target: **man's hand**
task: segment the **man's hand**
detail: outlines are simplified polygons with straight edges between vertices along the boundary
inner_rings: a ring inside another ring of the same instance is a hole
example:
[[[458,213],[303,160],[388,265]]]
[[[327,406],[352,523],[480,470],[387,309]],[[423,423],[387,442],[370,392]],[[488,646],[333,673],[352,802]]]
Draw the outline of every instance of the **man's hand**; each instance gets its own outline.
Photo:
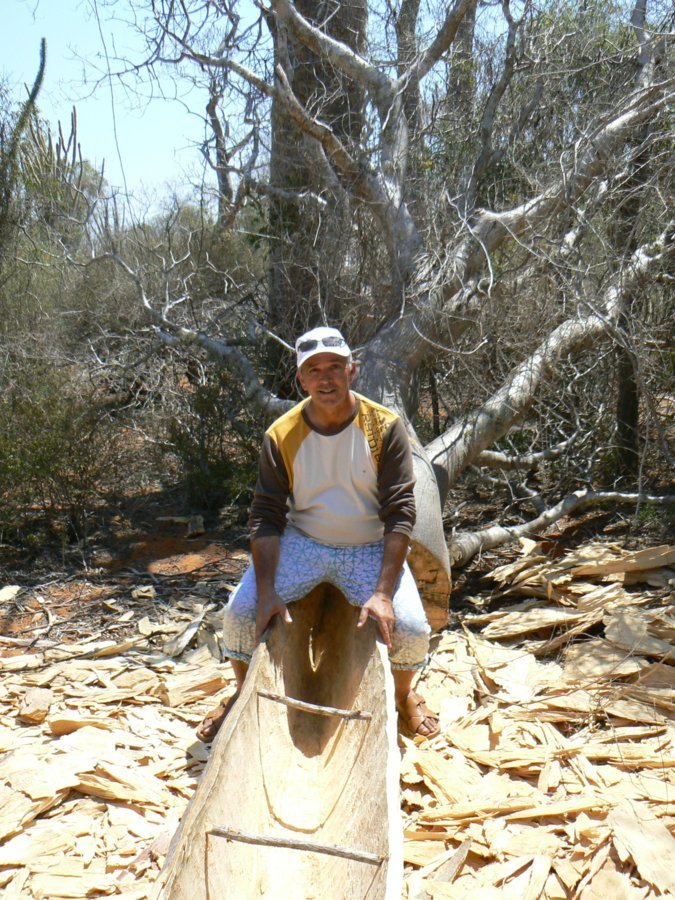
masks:
[[[276,534],[252,539],[251,546],[258,598],[256,612],[255,646],[259,645],[265,630],[275,615],[280,615],[284,623],[291,623],[292,619],[283,601],[277,593],[274,586],[275,576],[278,566],[280,551],[280,536]]]
[[[275,615],[280,615],[284,623],[288,624],[292,623],[292,619],[286,605],[275,591],[274,593],[258,599],[256,614],[255,646],[258,646],[267,627]]]
[[[393,610],[393,606],[391,598],[382,592],[376,591],[362,608],[358,622],[356,627],[362,627],[366,622],[369,617],[376,620],[381,636],[389,651],[391,651],[395,620]]]

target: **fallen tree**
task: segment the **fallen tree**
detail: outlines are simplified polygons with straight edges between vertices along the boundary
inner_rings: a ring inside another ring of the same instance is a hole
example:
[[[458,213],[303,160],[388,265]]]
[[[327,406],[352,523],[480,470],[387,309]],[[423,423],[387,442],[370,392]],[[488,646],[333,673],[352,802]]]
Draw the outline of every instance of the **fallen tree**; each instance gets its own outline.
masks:
[[[255,24],[241,16],[236,3],[213,7],[153,4],[152,64],[193,65],[211,79],[207,117],[213,132],[212,164],[218,176],[219,226],[235,228],[252,205],[265,217],[272,197],[283,198],[288,220],[274,206],[272,246],[302,245],[302,255],[271,252],[267,311],[217,297],[197,298],[185,270],[190,256],[162,260],[163,301],[154,282],[117,249],[96,257],[116,260],[132,279],[161,341],[200,348],[231,371],[241,386],[242,398],[267,417],[289,406],[290,350],[298,322],[339,324],[358,351],[358,390],[399,411],[408,425],[415,452],[419,517],[414,539],[414,569],[430,601],[444,608],[450,588],[450,561],[442,517],[452,488],[467,469],[517,457],[498,444],[521,423],[536,421],[535,439],[519,453],[532,464],[563,454],[571,460],[585,441],[610,452],[614,425],[608,408],[597,423],[599,399],[615,375],[608,349],[628,347],[642,398],[641,452],[668,452],[667,441],[652,441],[648,432],[665,428],[652,400],[666,389],[667,328],[675,229],[667,217],[666,112],[675,94],[675,81],[667,68],[666,12],[641,0],[615,14],[522,3],[517,10],[504,0],[499,17],[473,0],[444,4],[438,21],[410,0],[392,5],[332,2],[324,4],[270,0]],[[514,527],[497,526],[482,537],[454,535],[455,563],[518,533],[535,533],[574,505],[569,499]],[[612,240],[613,216],[626,190],[639,191],[630,254]],[[441,434],[429,435],[428,393],[423,382],[430,377],[449,419]],[[279,158],[279,129],[303,165],[303,184],[291,183],[294,166]],[[271,345],[277,362],[265,376],[240,344],[245,334],[259,361]],[[304,287],[290,307],[286,289],[301,270]],[[584,34],[596,28],[597,45],[590,59]],[[629,176],[650,157],[650,171],[638,180]],[[659,352],[649,352],[645,335],[658,335]],[[649,493],[641,482],[632,493],[636,500]]]

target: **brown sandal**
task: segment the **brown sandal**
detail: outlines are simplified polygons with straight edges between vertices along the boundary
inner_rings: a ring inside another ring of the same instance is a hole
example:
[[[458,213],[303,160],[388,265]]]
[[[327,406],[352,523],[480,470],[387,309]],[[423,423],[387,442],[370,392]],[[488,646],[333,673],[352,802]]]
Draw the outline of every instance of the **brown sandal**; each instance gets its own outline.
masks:
[[[237,692],[235,694],[219,703],[217,707],[210,711],[202,721],[196,730],[197,738],[205,743],[209,743],[213,741],[238,697]]]
[[[427,707],[422,697],[411,691],[408,695],[404,703],[397,706],[402,729],[412,737],[420,736],[426,739],[432,738],[439,734],[440,729],[438,716]],[[424,724],[429,729],[428,733],[420,730]]]

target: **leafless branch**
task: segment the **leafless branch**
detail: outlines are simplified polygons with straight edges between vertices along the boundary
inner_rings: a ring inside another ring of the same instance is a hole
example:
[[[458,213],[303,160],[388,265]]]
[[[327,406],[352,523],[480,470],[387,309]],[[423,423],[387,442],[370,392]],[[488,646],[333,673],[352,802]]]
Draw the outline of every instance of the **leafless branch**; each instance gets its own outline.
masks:
[[[443,486],[454,482],[457,473],[476,460],[479,454],[507,432],[512,425],[522,417],[532,402],[544,373],[553,369],[558,360],[608,336],[617,316],[622,295],[634,289],[647,272],[661,265],[675,254],[675,234],[671,226],[658,240],[637,250],[629,266],[615,277],[606,290],[601,307],[589,315],[580,315],[561,323],[546,339],[535,352],[516,368],[502,386],[482,407],[466,417],[426,447],[426,451],[434,462],[443,497],[445,493]]]
[[[554,446],[538,452],[519,455],[510,455],[500,451],[483,450],[475,460],[477,465],[506,470],[525,469],[532,469],[547,461],[558,458],[572,445],[577,437],[576,434]]]
[[[427,49],[420,57],[415,66],[414,78],[421,81],[431,70],[441,57],[452,45],[460,25],[464,17],[476,4],[477,0],[457,0],[449,11],[437,35]]]
[[[292,31],[295,37],[307,47],[323,57],[349,77],[367,87],[380,113],[384,118],[396,92],[396,88],[394,82],[374,66],[369,63],[347,46],[311,24],[299,14],[293,3],[288,0],[271,0],[271,8],[281,22]]]
[[[244,396],[247,401],[256,405],[265,416],[280,415],[292,405],[291,401],[283,400],[271,394],[261,383],[250,360],[237,348],[229,344],[224,340],[217,340],[202,332],[187,327],[170,320],[166,316],[166,309],[160,312],[155,309],[147,294],[141,278],[118,253],[104,253],[87,263],[89,265],[107,260],[112,261],[122,269],[135,285],[141,302],[154,324],[154,330],[161,341],[171,346],[179,345],[185,347],[196,346],[200,347],[221,364],[226,365],[235,373],[242,383]]]
[[[607,492],[597,492],[589,490],[578,490],[569,495],[557,504],[530,521],[519,525],[511,526],[496,525],[478,532],[461,532],[454,535],[450,547],[452,566],[462,567],[479,553],[498,547],[526,536],[537,537],[542,536],[546,529],[563,517],[579,513],[585,509],[605,505],[631,505],[638,506],[646,503],[663,506],[675,504],[675,495],[653,495],[637,493]]]

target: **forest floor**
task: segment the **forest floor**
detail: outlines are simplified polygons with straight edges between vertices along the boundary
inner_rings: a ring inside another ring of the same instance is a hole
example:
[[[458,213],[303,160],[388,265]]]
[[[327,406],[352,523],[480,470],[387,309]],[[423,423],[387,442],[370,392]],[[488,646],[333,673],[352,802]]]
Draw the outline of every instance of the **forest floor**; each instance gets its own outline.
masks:
[[[486,555],[457,576],[449,626],[433,637],[431,658],[419,686],[441,717],[442,733],[432,741],[400,739],[406,898],[640,898],[675,895],[675,683],[674,548],[644,533],[635,534],[623,518],[595,514],[564,522],[542,542],[526,541]],[[4,898],[149,897],[172,835],[208,759],[209,748],[196,739],[194,729],[214,701],[234,691],[231,668],[219,656],[219,612],[248,562],[246,536],[235,509],[204,533],[167,503],[143,503],[119,516],[83,551],[31,559],[1,547],[0,606],[0,887]]]

